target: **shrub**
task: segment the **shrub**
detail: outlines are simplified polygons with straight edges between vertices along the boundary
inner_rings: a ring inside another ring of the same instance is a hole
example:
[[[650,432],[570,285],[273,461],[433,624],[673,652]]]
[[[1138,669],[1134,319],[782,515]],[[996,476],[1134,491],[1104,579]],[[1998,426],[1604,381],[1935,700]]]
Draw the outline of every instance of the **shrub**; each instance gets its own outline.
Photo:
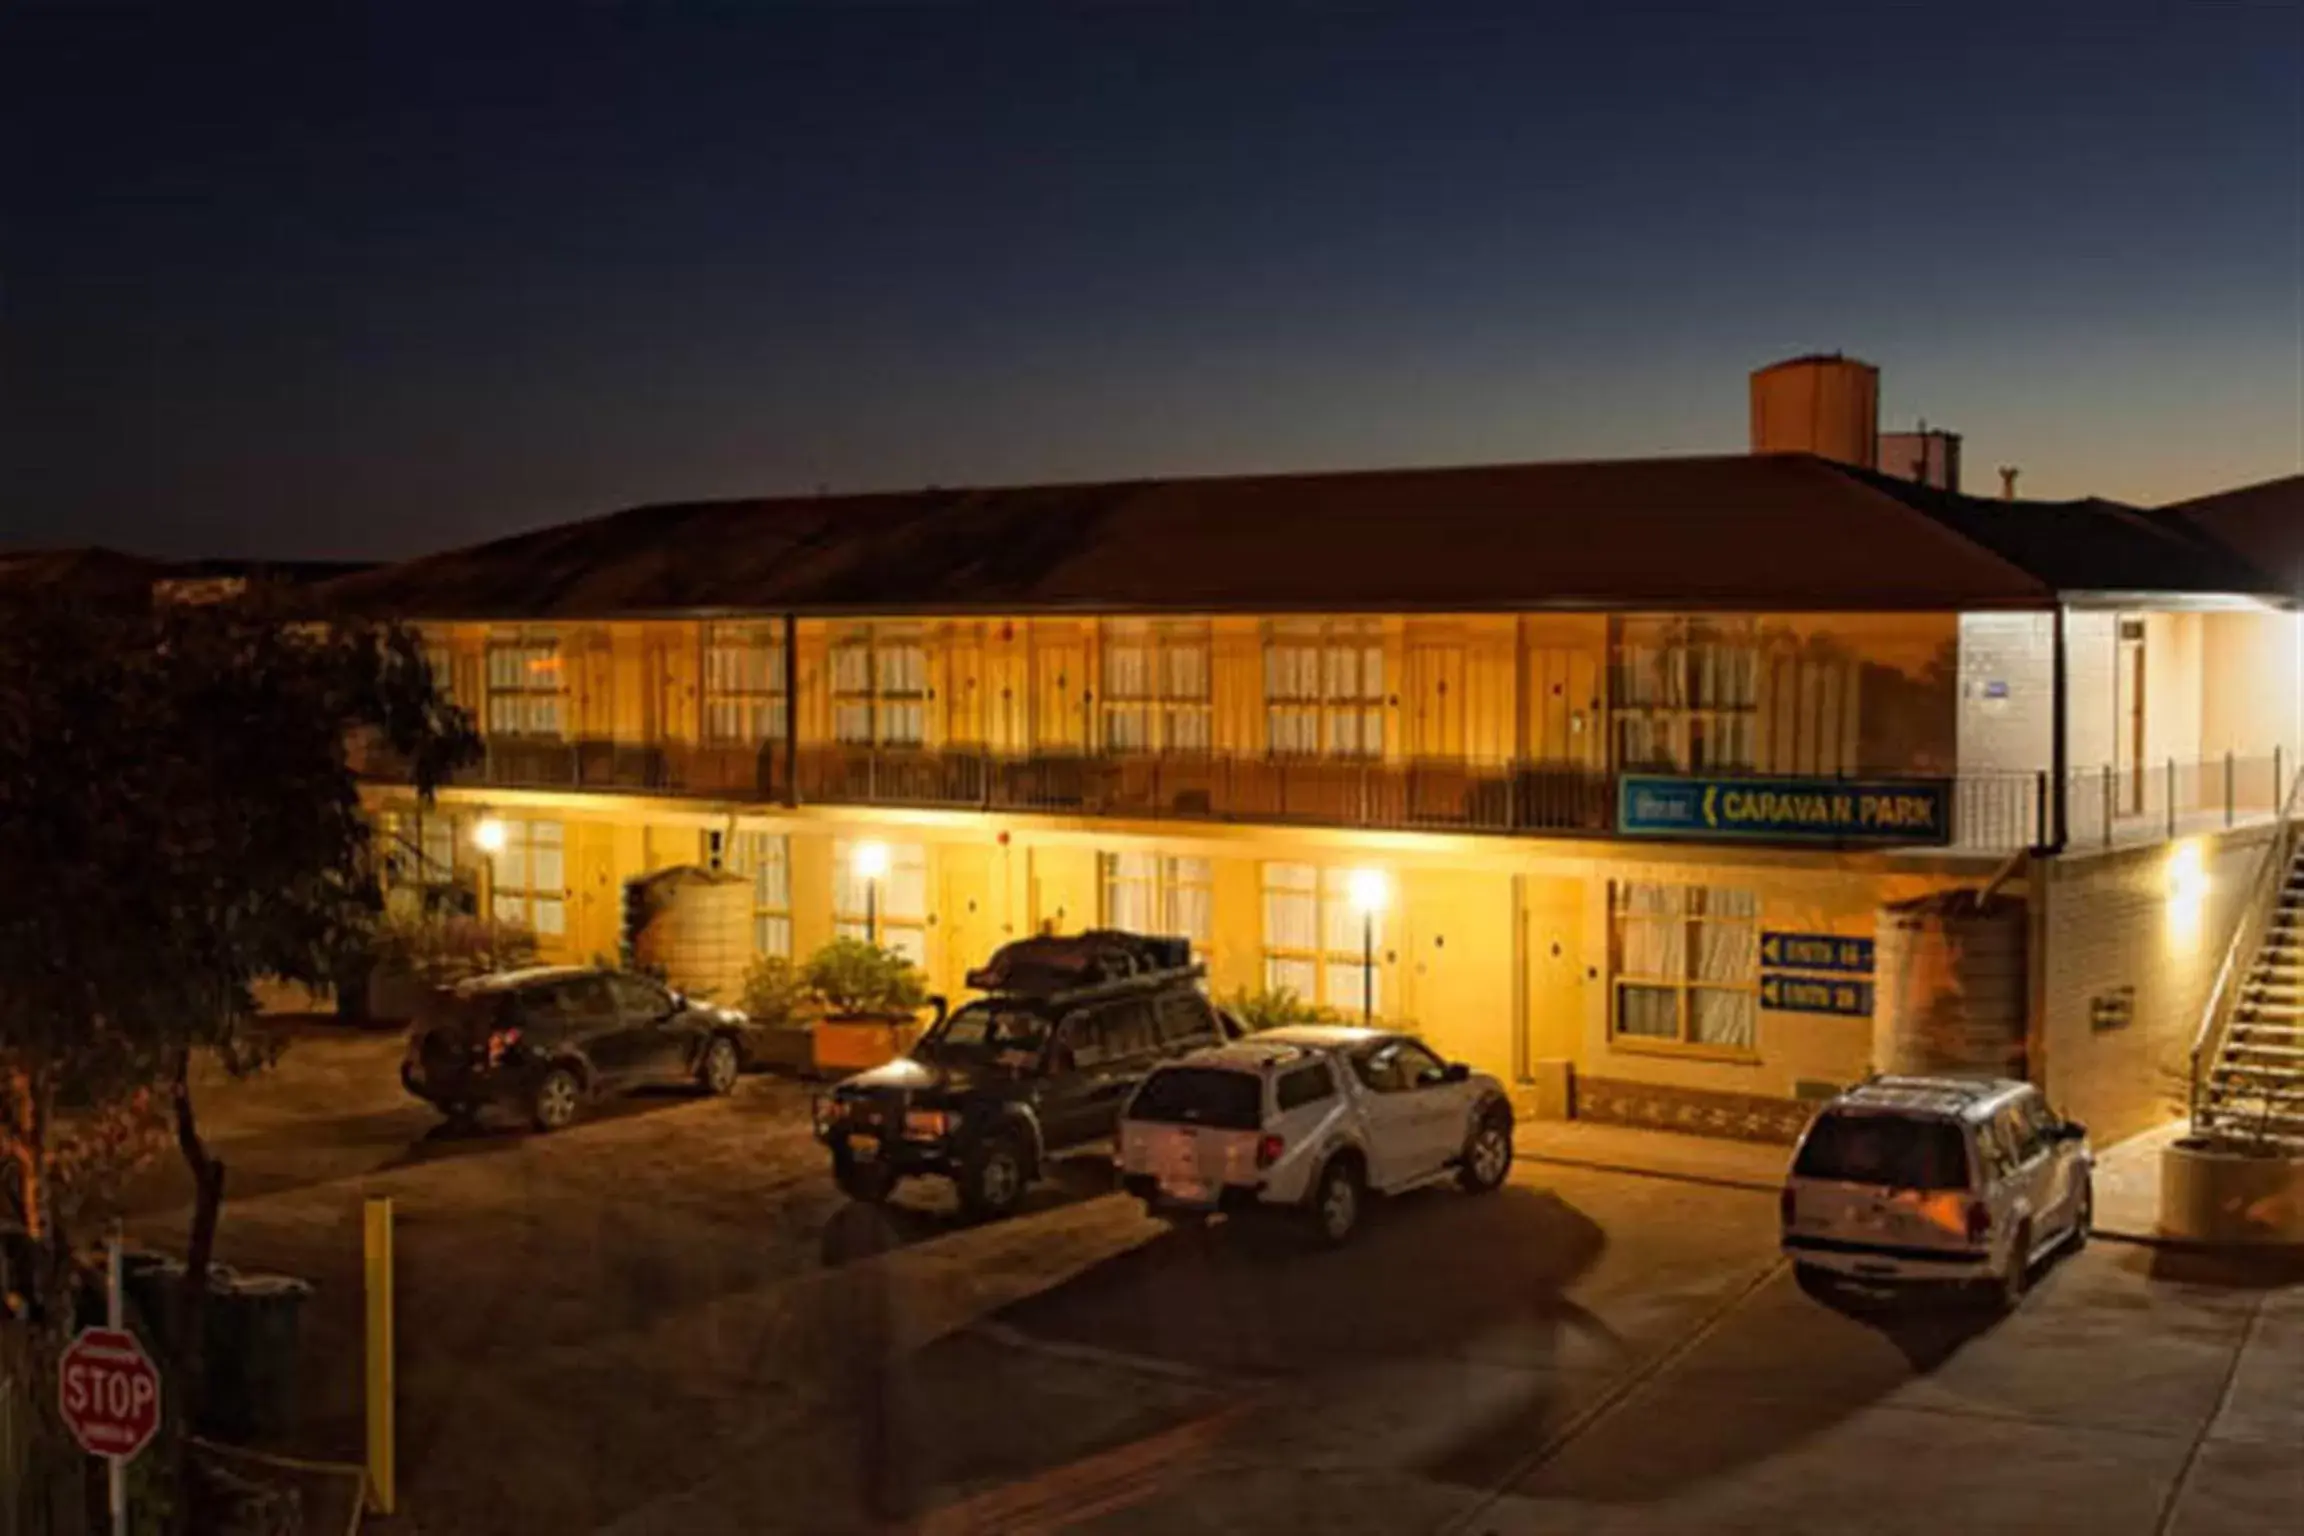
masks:
[[[399,911],[385,914],[376,927],[372,952],[378,968],[404,972],[432,986],[448,986],[471,977],[535,963],[538,951],[536,936],[525,926],[461,915]]]
[[[791,960],[780,956],[762,956],[753,961],[743,979],[740,1006],[754,1023],[772,1026],[787,1025],[812,1000],[809,984]]]
[[[1221,999],[1222,1006],[1236,1017],[1252,1033],[1290,1025],[1345,1022],[1337,1012],[1307,1002],[1290,987],[1269,987],[1253,990],[1243,987]]]
[[[845,937],[833,940],[808,960],[803,982],[834,1014],[862,1014],[910,1011],[926,1002],[925,978],[906,958],[892,951],[860,939]]]

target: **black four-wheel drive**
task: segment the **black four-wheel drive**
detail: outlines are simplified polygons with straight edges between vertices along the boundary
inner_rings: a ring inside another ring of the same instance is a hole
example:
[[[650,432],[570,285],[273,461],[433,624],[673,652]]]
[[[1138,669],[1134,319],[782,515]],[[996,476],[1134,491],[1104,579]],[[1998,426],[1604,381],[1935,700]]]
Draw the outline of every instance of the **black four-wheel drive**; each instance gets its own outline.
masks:
[[[747,1024],[744,1014],[691,1000],[645,975],[602,969],[541,967],[477,977],[441,995],[412,1031],[401,1077],[407,1089],[454,1119],[470,1118],[490,1104],[518,1108],[541,1130],[556,1130],[571,1122],[587,1101],[624,1088],[661,1083],[692,1083],[715,1095],[731,1092],[745,1064]]]
[[[939,1018],[908,1056],[844,1081],[815,1101],[817,1135],[830,1147],[836,1181],[853,1199],[884,1200],[904,1177],[930,1175],[954,1179],[963,1207],[977,1217],[1013,1212],[1051,1155],[1113,1136],[1125,1100],[1155,1064],[1239,1034],[1201,992],[1188,941],[1095,930],[1079,936],[1035,938],[1008,944],[967,980],[986,994]]]

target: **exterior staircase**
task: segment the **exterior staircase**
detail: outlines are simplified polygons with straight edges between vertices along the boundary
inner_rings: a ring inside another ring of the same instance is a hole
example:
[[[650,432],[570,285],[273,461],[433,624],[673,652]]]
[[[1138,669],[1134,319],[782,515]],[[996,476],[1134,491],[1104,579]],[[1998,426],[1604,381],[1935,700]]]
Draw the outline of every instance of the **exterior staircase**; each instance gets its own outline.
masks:
[[[2304,1154],[2304,844],[2284,839],[2277,884],[2267,893],[2261,931],[2233,997],[2229,1018],[2197,1081],[2192,1120],[2196,1129],[2277,1145]]]

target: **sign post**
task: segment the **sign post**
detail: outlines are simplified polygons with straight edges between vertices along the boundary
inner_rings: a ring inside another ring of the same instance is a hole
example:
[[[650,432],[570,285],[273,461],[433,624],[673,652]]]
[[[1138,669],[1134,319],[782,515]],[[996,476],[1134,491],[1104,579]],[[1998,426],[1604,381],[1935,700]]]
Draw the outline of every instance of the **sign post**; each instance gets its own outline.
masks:
[[[123,1536],[127,1529],[126,1466],[153,1440],[161,1420],[160,1376],[133,1333],[119,1326],[84,1329],[64,1351],[59,1363],[59,1399],[63,1421],[85,1453],[107,1459],[114,1536]],[[120,1320],[118,1243],[115,1238],[110,1262],[113,1287],[110,1310],[115,1325]]]

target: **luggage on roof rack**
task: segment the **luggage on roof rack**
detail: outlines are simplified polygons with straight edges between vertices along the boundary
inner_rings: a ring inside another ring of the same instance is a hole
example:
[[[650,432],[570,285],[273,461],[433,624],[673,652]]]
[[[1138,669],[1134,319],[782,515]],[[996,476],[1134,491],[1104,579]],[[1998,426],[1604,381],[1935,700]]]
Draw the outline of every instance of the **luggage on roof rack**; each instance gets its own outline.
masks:
[[[1064,992],[1137,978],[1194,971],[1189,939],[1099,929],[1068,936],[1045,935],[1013,941],[999,948],[984,966],[967,973],[967,985],[982,991],[1033,994]]]

